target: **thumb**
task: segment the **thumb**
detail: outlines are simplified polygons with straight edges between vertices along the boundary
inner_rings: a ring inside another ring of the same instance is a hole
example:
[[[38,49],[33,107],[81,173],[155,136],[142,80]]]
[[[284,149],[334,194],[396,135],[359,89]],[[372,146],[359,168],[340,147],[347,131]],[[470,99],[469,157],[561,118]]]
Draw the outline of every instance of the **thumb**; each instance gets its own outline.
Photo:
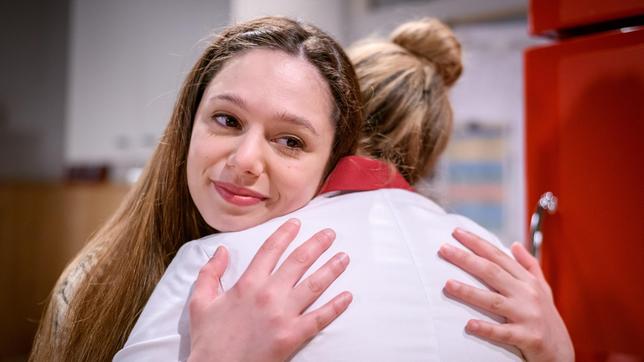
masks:
[[[214,254],[210,259],[207,264],[202,267],[196,280],[191,298],[201,300],[206,302],[211,301],[224,292],[222,291],[220,280],[228,265],[228,253],[226,248],[222,246],[219,246]]]

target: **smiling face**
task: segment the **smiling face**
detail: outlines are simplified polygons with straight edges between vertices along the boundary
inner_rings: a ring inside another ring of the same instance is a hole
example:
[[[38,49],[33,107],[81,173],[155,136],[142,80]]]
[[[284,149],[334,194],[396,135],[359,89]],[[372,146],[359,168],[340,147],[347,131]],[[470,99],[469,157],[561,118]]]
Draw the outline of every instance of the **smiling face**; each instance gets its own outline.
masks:
[[[332,100],[328,86],[315,67],[306,60],[277,50],[254,49],[230,59],[208,85],[201,100],[194,121],[187,161],[187,177],[190,194],[199,212],[209,225],[219,231],[236,231],[245,229],[300,208],[313,198],[321,181],[331,150],[335,127],[332,118]]]

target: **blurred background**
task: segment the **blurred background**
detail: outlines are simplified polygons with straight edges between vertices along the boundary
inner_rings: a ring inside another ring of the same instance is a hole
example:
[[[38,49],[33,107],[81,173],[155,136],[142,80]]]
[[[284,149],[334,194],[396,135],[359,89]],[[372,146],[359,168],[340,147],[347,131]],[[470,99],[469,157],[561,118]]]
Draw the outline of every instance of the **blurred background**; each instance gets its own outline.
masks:
[[[514,240],[527,240],[528,221],[537,197],[526,195],[525,114],[524,54],[527,48],[545,46],[572,33],[531,28],[542,36],[529,36],[529,7],[528,0],[312,0],[308,1],[216,0],[173,1],[169,0],[33,0],[0,2],[0,260],[1,300],[0,361],[20,361],[26,359],[42,308],[59,273],[89,237],[113,212],[153,151],[168,120],[181,82],[211,35],[228,24],[265,15],[286,15],[310,22],[333,35],[345,47],[366,36],[387,36],[399,23],[426,16],[438,17],[452,26],[463,47],[464,73],[451,92],[456,124],[453,137],[436,178],[425,185],[427,192],[452,212],[464,214],[496,233],[507,246]],[[617,15],[629,19],[628,25],[641,25],[642,1],[624,0],[631,13]],[[641,202],[642,171],[637,171],[634,185],[637,205]],[[643,60],[640,31],[638,53],[631,56]],[[641,132],[641,113],[637,115],[635,132]],[[631,166],[644,166],[639,155]],[[610,28],[624,28],[621,23]]]

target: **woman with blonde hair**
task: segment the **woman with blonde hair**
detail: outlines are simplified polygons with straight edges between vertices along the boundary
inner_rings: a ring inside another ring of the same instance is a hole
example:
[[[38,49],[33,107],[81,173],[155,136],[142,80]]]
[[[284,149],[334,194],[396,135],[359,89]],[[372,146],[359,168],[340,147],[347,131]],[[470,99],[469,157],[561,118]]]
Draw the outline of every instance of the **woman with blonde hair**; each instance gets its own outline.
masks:
[[[512,259],[495,237],[466,218],[449,214],[429,200],[411,192],[410,187],[431,172],[448,139],[453,119],[447,92],[461,74],[460,46],[450,30],[437,20],[427,19],[404,24],[393,32],[391,41],[369,40],[352,47],[349,52],[360,81],[367,116],[358,153],[381,161],[352,157],[343,159],[327,180],[319,195],[306,207],[292,214],[304,221],[296,228],[268,239],[280,241],[277,255],[282,253],[299,232],[306,234],[330,224],[352,259],[351,269],[328,288],[327,295],[349,288],[356,298],[351,308],[305,346],[299,330],[292,328],[284,309],[286,294],[278,288],[249,288],[248,271],[257,269],[255,251],[266,248],[258,243],[285,218],[281,217],[240,233],[214,235],[185,245],[156,289],[124,348],[116,357],[117,361],[146,359],[179,360],[229,360],[244,359],[281,360],[291,357],[297,360],[515,360],[521,355],[531,361],[572,360],[574,355],[567,332],[553,304],[549,288],[535,260],[518,244],[511,248],[517,260]],[[304,272],[300,270],[288,283],[322,292],[326,288],[307,280],[297,283]],[[494,343],[463,336],[462,329],[466,323],[468,333],[488,339]],[[284,276],[289,257],[275,272],[275,277]],[[277,256],[263,273],[268,276],[277,265]],[[295,249],[304,265],[314,261]],[[473,230],[493,243],[487,242],[462,229]],[[299,306],[317,308],[323,299]],[[475,253],[463,250],[451,236]],[[461,302],[443,296],[443,289]],[[444,262],[448,260],[466,273]],[[464,307],[463,302],[481,309]]]
[[[437,160],[447,144],[451,132],[453,119],[448,91],[462,74],[461,47],[453,32],[437,19],[428,18],[405,23],[395,29],[388,40],[365,40],[354,45],[348,51],[357,73],[362,91],[366,119],[358,152],[387,160],[394,165],[412,185],[421,179],[432,175]],[[474,319],[467,322],[466,332],[494,342],[517,346],[528,361],[574,360],[574,350],[566,328],[554,304],[551,290],[536,259],[518,242],[510,247],[516,261],[475,235],[457,230],[453,236],[475,254],[466,253],[458,249],[440,248],[440,256],[485,282],[486,286],[503,285],[495,290],[474,287],[451,279],[444,285],[447,293],[469,304],[505,318],[507,323],[497,324]]]
[[[391,40],[367,39],[352,46],[348,51],[359,78],[364,105],[365,122],[359,147],[359,153],[387,161],[395,165],[401,174],[412,184],[433,173],[436,162],[446,146],[451,132],[453,119],[451,106],[448,96],[449,89],[458,79],[462,71],[460,44],[450,29],[434,18],[420,21],[408,22],[395,29],[391,35]]]

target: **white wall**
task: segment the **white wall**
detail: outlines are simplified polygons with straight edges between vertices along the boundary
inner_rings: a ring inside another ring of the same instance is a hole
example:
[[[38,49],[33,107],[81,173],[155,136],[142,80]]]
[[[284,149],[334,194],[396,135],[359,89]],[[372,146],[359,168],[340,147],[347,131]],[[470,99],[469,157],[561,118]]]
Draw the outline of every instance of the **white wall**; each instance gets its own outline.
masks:
[[[181,81],[203,48],[199,42],[215,30],[227,24],[229,17],[229,2],[224,0],[194,0],[186,1],[158,0],[105,1],[99,0],[72,1],[71,22],[69,86],[65,157],[68,164],[143,164],[149,156],[169,118]]]
[[[484,0],[480,1],[470,0],[396,1],[387,1],[388,5],[373,7],[371,0],[350,0],[349,19],[347,38],[350,42],[369,36],[386,36],[398,25],[407,21],[424,17],[435,17],[447,21],[460,23],[478,18],[525,12],[527,8],[527,0]]]
[[[248,20],[259,17],[272,15],[287,16],[305,22],[313,24],[329,34],[342,44],[346,41],[347,33],[347,27],[350,21],[347,11],[351,2],[343,0],[305,0],[301,1],[287,0],[233,0],[231,3],[231,17],[234,22],[239,22]]]
[[[455,123],[462,124],[473,122],[501,125],[507,132],[506,142],[507,150],[504,184],[504,229],[499,236],[507,243],[525,239],[525,180],[524,147],[524,108],[523,53],[525,48],[537,44],[537,40],[529,37],[527,33],[527,25],[525,21],[505,22],[455,27],[455,32],[463,47],[463,57],[464,71],[460,79],[452,90],[451,97],[454,110]]]

